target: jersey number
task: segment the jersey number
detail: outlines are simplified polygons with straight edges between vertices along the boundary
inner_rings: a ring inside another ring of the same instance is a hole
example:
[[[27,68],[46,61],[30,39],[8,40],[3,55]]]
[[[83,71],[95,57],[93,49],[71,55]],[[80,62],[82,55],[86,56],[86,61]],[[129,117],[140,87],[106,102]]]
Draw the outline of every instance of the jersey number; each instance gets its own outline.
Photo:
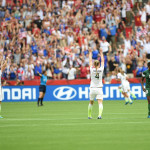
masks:
[[[95,78],[99,79],[99,73],[96,73],[96,74]]]

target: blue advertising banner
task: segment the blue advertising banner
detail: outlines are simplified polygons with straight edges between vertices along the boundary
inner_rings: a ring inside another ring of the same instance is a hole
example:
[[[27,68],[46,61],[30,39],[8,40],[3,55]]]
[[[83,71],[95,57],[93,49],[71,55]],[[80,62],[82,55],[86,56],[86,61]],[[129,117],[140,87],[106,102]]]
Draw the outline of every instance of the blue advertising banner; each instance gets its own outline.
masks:
[[[46,89],[46,92],[44,100],[47,101],[76,101],[89,100],[89,85],[60,85],[62,86],[54,85],[48,85]],[[3,87],[3,101],[5,102],[24,101],[37,101],[39,93],[39,86],[7,86]],[[103,88],[103,94],[104,100],[122,100],[124,99],[122,95],[119,91],[118,88],[119,84],[105,84]],[[137,99],[146,99],[146,95],[145,94],[142,90],[142,88],[140,84],[130,84],[131,90],[137,97]]]

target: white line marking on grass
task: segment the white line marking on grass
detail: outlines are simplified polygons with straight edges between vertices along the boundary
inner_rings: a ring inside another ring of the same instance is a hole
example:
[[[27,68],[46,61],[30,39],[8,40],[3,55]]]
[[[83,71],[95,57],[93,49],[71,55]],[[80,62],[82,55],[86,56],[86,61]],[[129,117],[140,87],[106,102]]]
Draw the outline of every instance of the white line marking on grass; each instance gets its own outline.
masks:
[[[39,125],[34,124],[30,125],[22,124],[24,125],[13,124],[11,125],[6,125],[0,126],[0,128],[9,127],[34,127]]]
[[[56,118],[57,119],[45,118],[4,118],[0,120],[1,121],[54,121],[69,120],[88,120],[88,119],[84,117],[85,118],[64,118],[60,119]],[[103,118],[103,120],[117,120],[132,119],[145,119],[147,118],[142,118],[138,117],[140,118]],[[98,120],[96,118],[94,119],[93,117],[93,120]]]
[[[67,125],[72,126],[76,125],[74,126],[79,125],[106,125],[119,124],[142,124],[147,123],[145,124],[150,124],[150,122],[116,122],[112,123],[79,123],[65,124],[53,124],[51,125],[61,126],[62,125],[66,126]]]
[[[136,114],[141,115],[146,114],[144,113],[105,113],[105,114],[109,115],[107,114],[114,115],[127,115],[129,114],[134,115],[138,115]],[[69,116],[74,114],[75,113],[70,114],[72,113],[68,114],[41,114],[39,115],[46,116]],[[88,113],[77,113],[79,114],[75,114],[78,115],[85,115]],[[31,115],[37,116],[40,114],[33,114]],[[6,116],[15,116],[10,114],[8,115]],[[15,114],[16,117],[16,115],[19,116],[22,114]],[[98,113],[92,113],[96,115]]]
[[[99,123],[67,123],[61,124],[63,123],[57,124],[44,124],[45,127],[45,125],[52,126],[69,126],[84,125],[105,125],[120,124],[150,124],[150,122],[121,122],[107,123],[97,122]],[[4,125],[0,126],[0,128],[11,127],[33,127],[40,126],[42,125],[34,124],[28,125],[24,124],[22,125],[15,124],[11,125]]]

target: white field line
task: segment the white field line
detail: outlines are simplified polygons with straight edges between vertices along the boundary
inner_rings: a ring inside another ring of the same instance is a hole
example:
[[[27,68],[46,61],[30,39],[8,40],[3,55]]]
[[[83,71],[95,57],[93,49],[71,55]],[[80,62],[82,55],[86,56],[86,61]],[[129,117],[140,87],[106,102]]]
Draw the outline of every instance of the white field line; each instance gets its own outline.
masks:
[[[142,115],[146,113],[103,113],[108,115],[110,114],[111,115]],[[39,115],[46,116],[67,116],[74,115],[74,112],[73,114],[69,113],[71,114],[51,114],[45,113],[47,114],[41,114]],[[76,115],[84,115],[88,113],[86,113],[76,113]],[[15,114],[15,116],[21,116],[20,115],[22,114]],[[33,114],[31,115],[37,116],[40,114]],[[10,115],[6,115],[9,116],[14,116],[13,114],[8,114]],[[97,113],[93,113],[94,115]],[[28,115],[27,114],[27,116],[28,116]]]
[[[6,118],[0,119],[0,121],[56,121],[71,120],[88,120],[86,116],[86,119],[85,117],[83,118],[63,118],[59,119],[59,118],[54,119],[48,118]],[[103,118],[103,120],[117,120],[132,119],[146,119],[148,118],[144,118],[138,117],[140,118]],[[93,120],[98,120],[95,118],[93,118]]]
[[[45,127],[45,125],[52,126],[69,126],[84,125],[105,125],[120,124],[150,124],[150,122],[120,122],[108,123],[104,123],[98,122],[100,123],[67,123],[61,124],[63,123],[57,124],[44,124]],[[0,126],[0,128],[13,127],[31,127],[40,126],[42,125],[34,124],[28,125],[24,124],[22,125],[15,124],[11,125],[4,125]]]

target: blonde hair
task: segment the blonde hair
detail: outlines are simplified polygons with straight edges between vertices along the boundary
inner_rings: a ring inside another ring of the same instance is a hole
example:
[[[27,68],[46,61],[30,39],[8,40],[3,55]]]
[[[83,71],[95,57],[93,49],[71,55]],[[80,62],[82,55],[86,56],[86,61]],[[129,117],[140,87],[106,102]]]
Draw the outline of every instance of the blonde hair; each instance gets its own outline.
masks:
[[[98,67],[100,63],[98,60],[95,60],[94,63],[94,67]]]

